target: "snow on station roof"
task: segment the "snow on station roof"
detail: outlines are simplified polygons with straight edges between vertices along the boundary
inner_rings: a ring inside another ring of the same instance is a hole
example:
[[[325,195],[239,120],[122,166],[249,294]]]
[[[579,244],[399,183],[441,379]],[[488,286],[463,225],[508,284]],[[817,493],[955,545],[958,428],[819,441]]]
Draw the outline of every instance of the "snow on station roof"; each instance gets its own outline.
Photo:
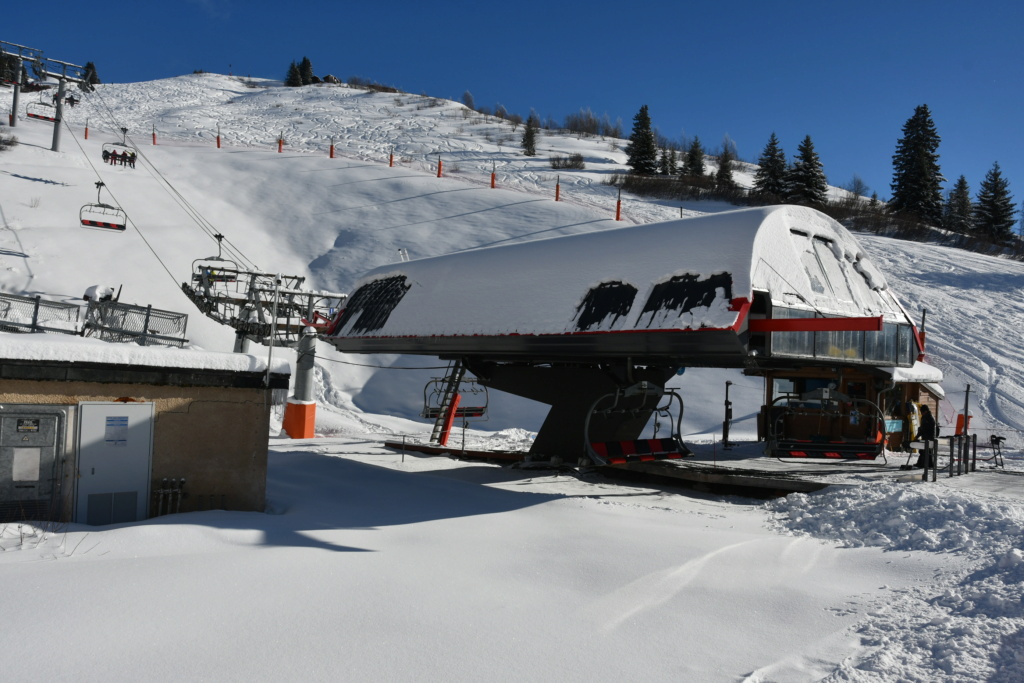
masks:
[[[849,232],[839,223],[812,208],[777,206],[732,211],[692,218],[481,249],[376,268],[359,280],[331,340],[343,352],[475,353],[495,338],[541,337],[568,342],[578,352],[594,345],[577,338],[605,333],[646,333],[626,335],[640,341],[654,332],[728,332],[734,339],[742,330],[755,290],[767,293],[773,305],[810,311],[829,316],[882,317],[888,322],[910,323],[882,275],[869,261]],[[645,342],[615,342],[622,355],[641,352]]]

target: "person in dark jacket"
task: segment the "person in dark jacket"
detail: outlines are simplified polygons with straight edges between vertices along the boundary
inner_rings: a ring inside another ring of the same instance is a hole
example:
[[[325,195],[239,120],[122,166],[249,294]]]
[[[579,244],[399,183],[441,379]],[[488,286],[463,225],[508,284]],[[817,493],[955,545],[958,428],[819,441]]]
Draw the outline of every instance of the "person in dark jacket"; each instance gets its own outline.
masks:
[[[921,441],[930,442],[938,438],[938,431],[936,423],[927,404],[920,407],[921,418],[917,436],[917,440]],[[918,468],[927,467],[934,467],[935,458],[931,448],[927,445],[921,452],[917,461],[914,466]]]

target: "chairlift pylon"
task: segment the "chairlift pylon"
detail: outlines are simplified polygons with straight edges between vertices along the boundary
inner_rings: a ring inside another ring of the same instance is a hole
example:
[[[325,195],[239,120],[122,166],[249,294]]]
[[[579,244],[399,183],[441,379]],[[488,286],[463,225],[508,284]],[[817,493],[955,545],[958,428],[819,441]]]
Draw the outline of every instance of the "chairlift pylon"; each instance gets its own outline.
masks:
[[[121,231],[127,230],[127,217],[125,212],[119,207],[103,203],[100,197],[102,189],[105,185],[101,180],[95,183],[97,190],[97,202],[84,205],[80,210],[80,223],[82,227]]]

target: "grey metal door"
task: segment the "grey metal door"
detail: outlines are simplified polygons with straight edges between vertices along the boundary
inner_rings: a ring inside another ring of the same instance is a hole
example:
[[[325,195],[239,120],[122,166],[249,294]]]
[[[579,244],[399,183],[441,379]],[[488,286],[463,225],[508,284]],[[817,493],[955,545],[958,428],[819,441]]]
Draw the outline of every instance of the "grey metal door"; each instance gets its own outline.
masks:
[[[84,402],[79,405],[77,496],[75,522],[93,525],[101,525],[136,521],[147,518],[149,500],[154,408],[153,403],[124,403]]]
[[[0,521],[17,520],[51,520],[59,517],[59,470],[64,414],[46,414],[41,412],[5,413],[0,418]]]

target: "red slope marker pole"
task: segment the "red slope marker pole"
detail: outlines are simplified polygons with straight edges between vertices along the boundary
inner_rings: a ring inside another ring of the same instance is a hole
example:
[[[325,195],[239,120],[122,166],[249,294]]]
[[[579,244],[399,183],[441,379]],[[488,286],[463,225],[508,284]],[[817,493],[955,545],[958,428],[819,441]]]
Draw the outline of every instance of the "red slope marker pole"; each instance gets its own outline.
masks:
[[[221,137],[219,123],[217,126],[216,145],[217,149],[221,149]]]
[[[282,153],[283,151],[283,146],[284,142],[283,137],[283,131],[282,131],[279,137],[278,142],[278,153]]]
[[[615,221],[621,221],[621,191],[619,189],[617,202],[616,207],[616,216]]]
[[[439,155],[438,160],[438,164],[437,177],[441,179],[442,175],[443,164],[442,160]]]
[[[556,202],[561,200],[560,199],[560,177],[556,176],[555,200]]]
[[[329,149],[329,158],[334,159],[335,157],[335,151],[334,138],[331,138],[331,141]]]
[[[157,138],[155,130],[155,126],[154,124],[152,131],[152,143],[154,146],[157,145]]]
[[[496,186],[496,176],[494,164],[492,161],[492,171],[490,181],[491,179],[491,183],[490,185],[493,190]]]
[[[84,139],[88,140],[89,132],[89,122],[88,118],[87,118],[84,131]]]
[[[393,148],[392,148],[389,155],[389,167],[393,167],[394,163],[394,152]]]

